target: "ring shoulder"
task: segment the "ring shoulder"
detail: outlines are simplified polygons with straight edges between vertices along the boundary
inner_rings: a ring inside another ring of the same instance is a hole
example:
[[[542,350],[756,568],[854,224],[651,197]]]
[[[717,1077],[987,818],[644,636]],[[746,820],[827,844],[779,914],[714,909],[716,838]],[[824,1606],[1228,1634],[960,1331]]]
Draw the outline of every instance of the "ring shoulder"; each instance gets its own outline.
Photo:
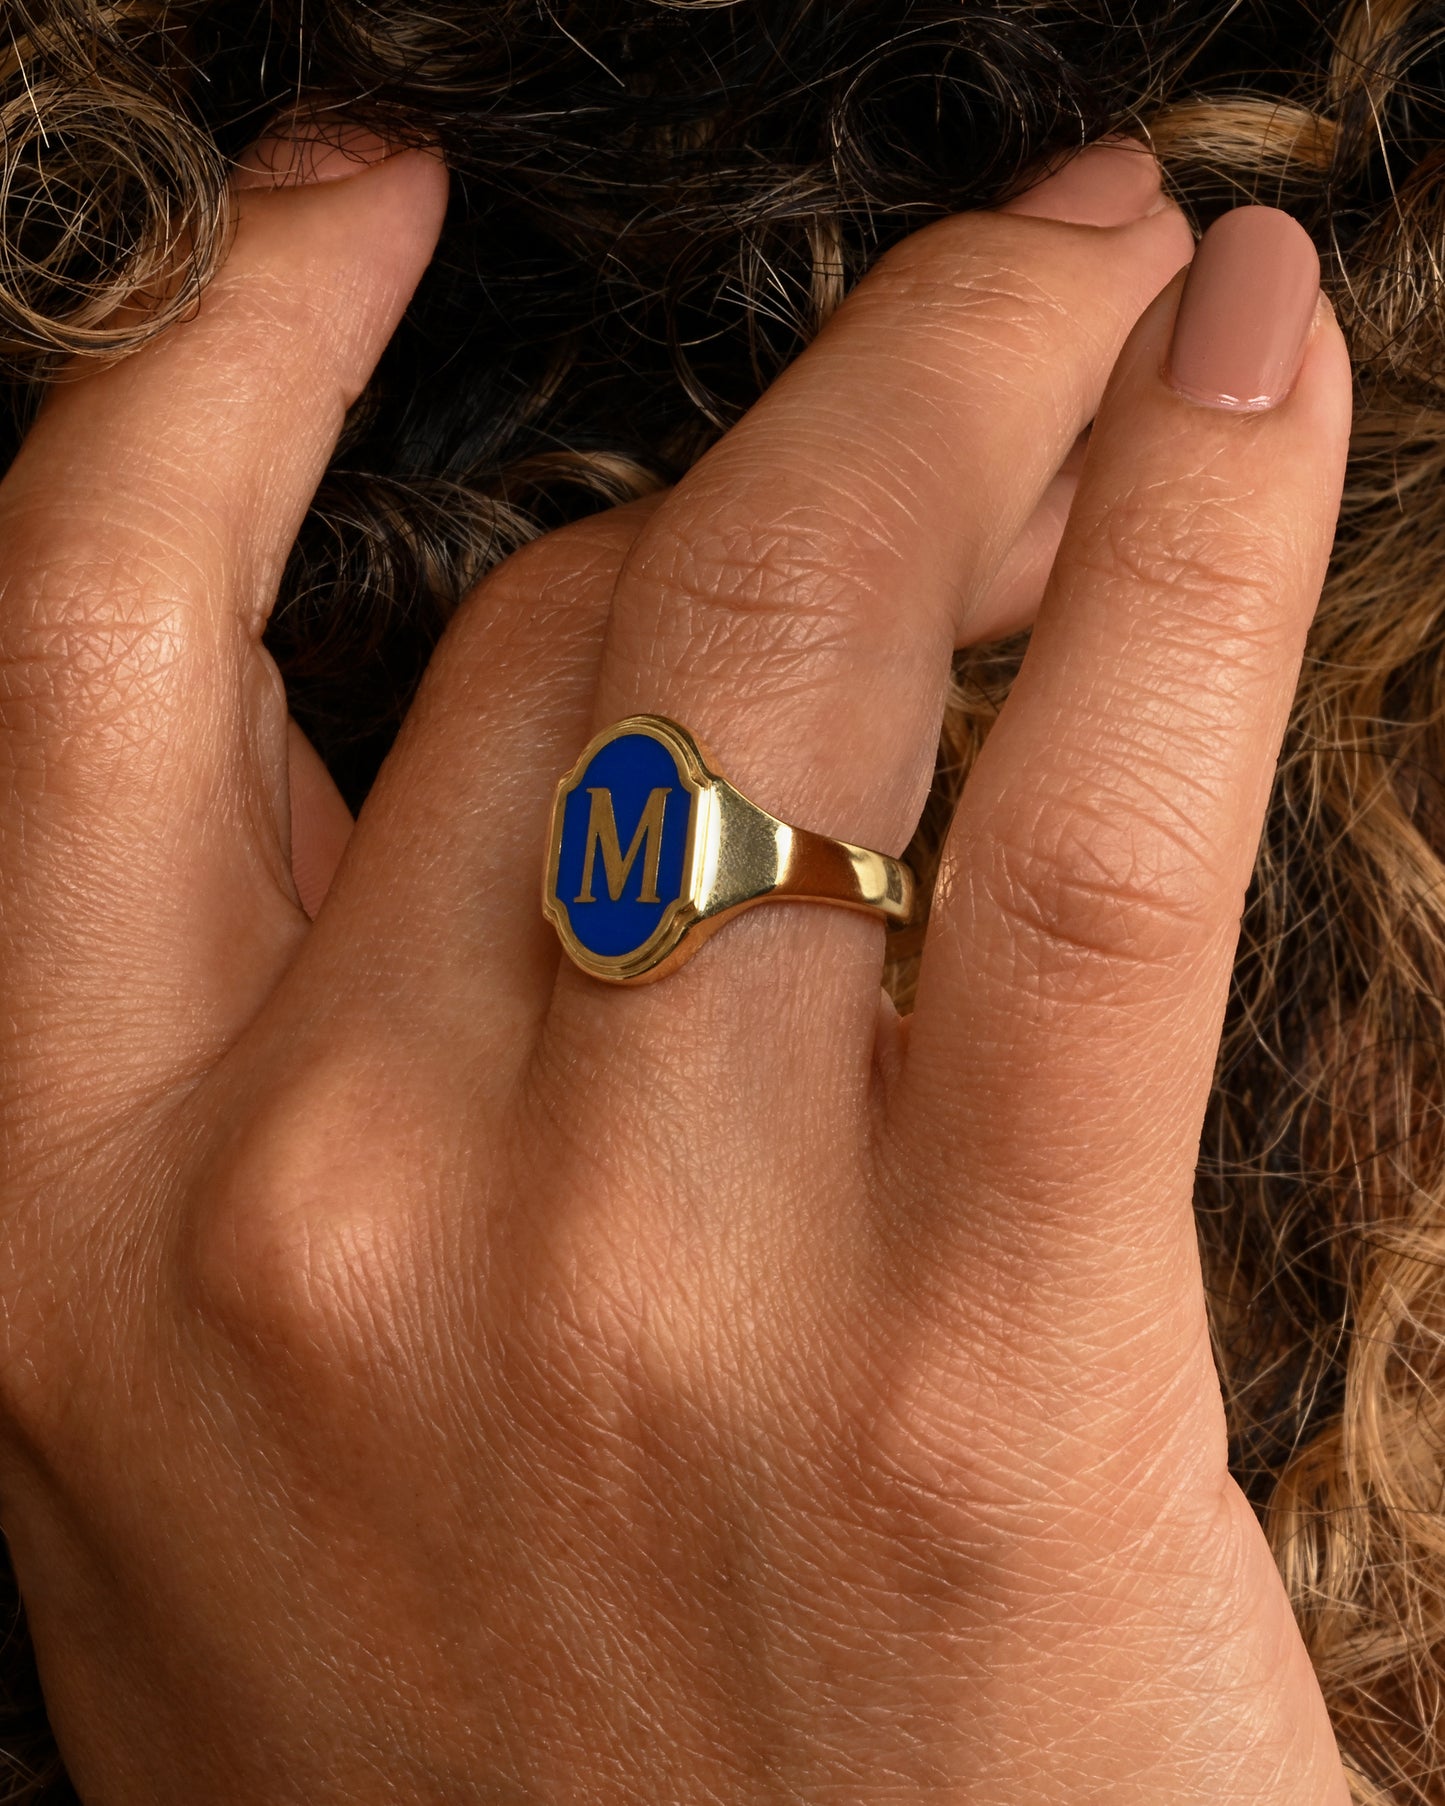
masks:
[[[727,780],[713,777],[700,797],[693,899],[699,918],[714,918],[775,894],[788,867],[794,831],[737,791]]]

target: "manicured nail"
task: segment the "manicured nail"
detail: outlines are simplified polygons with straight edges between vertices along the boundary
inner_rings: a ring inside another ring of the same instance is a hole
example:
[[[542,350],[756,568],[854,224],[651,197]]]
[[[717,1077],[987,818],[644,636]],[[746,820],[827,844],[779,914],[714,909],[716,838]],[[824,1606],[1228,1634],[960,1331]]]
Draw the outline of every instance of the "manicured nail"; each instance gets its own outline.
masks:
[[[249,148],[237,162],[231,182],[236,189],[289,188],[335,181],[363,173],[392,155],[397,148],[366,128],[343,121],[297,123],[291,131],[268,134]]]
[[[1195,251],[1178,309],[1164,375],[1173,388],[1191,399],[1214,407],[1246,411],[1265,410],[1285,400],[1297,376],[1318,302],[1320,265],[1318,255],[1307,233],[1288,213],[1270,207],[1246,206],[1223,215],[1207,230]]]
[[[1137,141],[1114,136],[1089,145],[1053,173],[1001,207],[998,211],[1044,218],[1065,223],[1105,227],[1129,224],[1163,206],[1159,165],[1150,151]]]

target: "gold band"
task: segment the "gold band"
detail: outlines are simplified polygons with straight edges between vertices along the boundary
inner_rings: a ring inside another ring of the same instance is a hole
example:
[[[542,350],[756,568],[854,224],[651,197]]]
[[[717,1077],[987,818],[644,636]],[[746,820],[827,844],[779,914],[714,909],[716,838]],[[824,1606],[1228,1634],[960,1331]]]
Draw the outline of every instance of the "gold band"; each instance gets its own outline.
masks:
[[[676,968],[731,915],[765,901],[828,902],[903,923],[911,916],[915,884],[910,869],[895,858],[786,824],[744,796],[714,769],[710,755],[688,730],[663,716],[629,716],[593,739],[557,787],[543,889],[543,909],[573,960],[593,976],[624,985],[651,982]]]

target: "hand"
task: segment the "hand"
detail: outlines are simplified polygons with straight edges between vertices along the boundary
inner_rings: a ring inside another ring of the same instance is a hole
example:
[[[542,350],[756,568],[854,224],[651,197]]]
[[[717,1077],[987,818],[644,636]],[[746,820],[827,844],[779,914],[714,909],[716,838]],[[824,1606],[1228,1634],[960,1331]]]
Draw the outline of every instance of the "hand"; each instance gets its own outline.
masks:
[[[510,559],[454,621],[312,925],[292,886],[285,698],[257,639],[285,554],[340,428],[428,255],[445,199],[438,163],[408,151],[348,180],[242,194],[235,249],[196,317],[116,368],[59,385],[0,492],[0,910],[4,910],[2,1501],[61,1746],[86,1802],[809,1802],[1341,1806],[1349,1797],[1320,1696],[1262,1534],[1230,1478],[1195,1249],[1190,1187],[1240,911],[1339,495],[1349,413],[1348,362],[1298,233],[1257,213],[1258,255],[1215,238],[1169,353],[1191,237],[1142,153],[1103,148],[1009,212],[946,219],[891,252],[754,411],[666,498],[561,532]],[[594,729],[642,708],[688,723],[743,791],[789,821],[897,853],[927,792],[952,647],[1011,625],[1026,571],[1057,536],[1057,471],[1098,415],[1022,672],[964,792],[934,903],[915,1015],[880,1004],[881,928],[837,908],[762,907],[729,924],[679,972],[645,990],[606,988],[563,963],[536,896],[552,787]],[[300,859],[318,896],[346,827],[309,763]],[[1215,406],[1237,375],[1268,408]]]

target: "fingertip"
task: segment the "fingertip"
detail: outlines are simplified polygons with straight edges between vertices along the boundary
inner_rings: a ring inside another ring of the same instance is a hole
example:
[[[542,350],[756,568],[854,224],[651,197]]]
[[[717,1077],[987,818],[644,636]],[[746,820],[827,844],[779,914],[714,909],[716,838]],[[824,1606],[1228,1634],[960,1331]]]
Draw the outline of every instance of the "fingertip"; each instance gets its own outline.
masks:
[[[449,174],[438,152],[426,147],[405,147],[370,163],[345,156],[349,175],[242,188],[235,196],[238,224],[228,257],[203,301],[202,323],[209,308],[213,329],[224,332],[223,316],[229,315],[238,334],[266,342],[256,348],[273,360],[280,351],[304,385],[318,389],[329,374],[340,384],[342,406],[349,406],[364,386],[430,262],[443,226],[449,195]],[[290,152],[275,153],[279,168]]]
[[[1315,317],[1320,289],[1320,262],[1314,243],[1297,220],[1279,208],[1245,205],[1220,216],[1207,230],[1192,261],[1175,316],[1165,371],[1166,380],[1182,395],[1205,406],[1239,412],[1261,412],[1278,406],[1293,389]]]
[[[413,146],[393,153],[386,161],[374,167],[357,186],[364,196],[369,185],[385,186],[384,204],[398,245],[404,245],[428,262],[441,231],[450,198],[450,174],[439,147]]]
[[[1349,348],[1332,303],[1322,290],[1318,297],[1293,390],[1285,405],[1300,418],[1303,435],[1315,444],[1319,452],[1332,454],[1341,485],[1353,420],[1354,394],[1353,366]]]
[[[267,229],[281,233],[289,225],[324,252],[339,252],[346,237],[357,234],[371,265],[421,266],[428,260],[439,236],[449,199],[449,171],[438,145],[394,145],[367,128],[337,128],[329,135],[271,133],[262,138],[239,159],[231,181],[241,233],[248,237]]]
[[[268,132],[249,147],[237,161],[230,181],[236,191],[287,189],[339,180],[366,172],[395,154],[398,148],[379,134],[355,122],[342,119],[325,132],[318,124]]]
[[[1161,414],[1173,432],[1202,433],[1221,431],[1230,439],[1237,430],[1293,434],[1303,413],[1331,439],[1348,436],[1352,397],[1352,369],[1349,351],[1332,304],[1318,284],[1305,293],[1283,296],[1296,310],[1293,322],[1272,319],[1269,293],[1256,297],[1258,343],[1249,349],[1255,368],[1243,369],[1245,347],[1226,304],[1207,325],[1219,354],[1218,366],[1209,369],[1200,355],[1180,359],[1186,300],[1196,277],[1191,263],[1178,268],[1137,320],[1113,367],[1099,411],[1105,424],[1120,415]],[[1297,350],[1288,343],[1291,332],[1296,336]]]
[[[1156,159],[1145,144],[1118,134],[1096,141],[1049,168],[1042,178],[998,207],[999,212],[1106,229],[1129,224],[1162,209],[1166,202],[1162,190],[1162,173]]]
[[[364,175],[417,151],[445,169],[444,153],[435,139],[418,142],[387,135],[347,116],[292,111],[282,116],[234,161],[230,184],[237,193],[286,191],[324,185]]]
[[[994,209],[1001,215],[1103,231],[1127,241],[1135,238],[1150,263],[1173,270],[1189,263],[1195,250],[1195,236],[1179,205],[1165,187],[1163,167],[1146,144],[1119,134],[1092,143],[1033,185]]]

